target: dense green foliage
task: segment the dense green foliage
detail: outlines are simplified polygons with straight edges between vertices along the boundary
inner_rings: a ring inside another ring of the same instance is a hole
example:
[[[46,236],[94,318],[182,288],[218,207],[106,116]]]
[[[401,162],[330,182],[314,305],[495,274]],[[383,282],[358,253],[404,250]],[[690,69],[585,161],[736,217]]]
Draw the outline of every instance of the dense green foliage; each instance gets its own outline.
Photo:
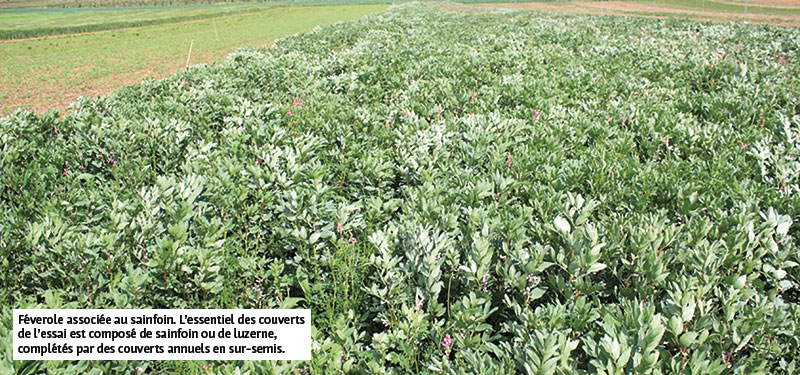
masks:
[[[143,364],[150,373],[200,373],[204,365],[220,372],[274,373],[294,367],[318,374],[516,373],[529,374],[791,374],[800,356],[798,238],[800,172],[799,29],[665,20],[514,13],[471,15],[409,5],[282,40],[269,50],[243,49],[217,65],[195,67],[164,80],[128,87],[113,96],[79,101],[66,117],[17,112],[0,120],[0,281],[3,305],[0,330],[10,330],[10,307],[205,308],[311,307],[314,327],[314,359],[308,363],[248,362],[213,363],[153,362]],[[132,362],[11,362],[9,337],[3,334],[0,368],[70,374],[94,368],[110,373],[133,370]]]

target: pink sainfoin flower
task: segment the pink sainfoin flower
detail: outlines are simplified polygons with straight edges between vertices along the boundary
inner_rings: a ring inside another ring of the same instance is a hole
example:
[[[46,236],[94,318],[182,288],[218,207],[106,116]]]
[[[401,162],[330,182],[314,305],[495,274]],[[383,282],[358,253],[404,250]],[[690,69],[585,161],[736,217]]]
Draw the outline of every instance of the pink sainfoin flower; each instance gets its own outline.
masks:
[[[740,148],[742,149],[746,149],[748,145],[745,143],[741,141],[737,141]]]
[[[341,223],[342,222],[337,222],[337,233],[342,233],[343,231],[343,227]]]
[[[512,159],[510,155],[508,155],[507,158],[506,162],[508,169],[511,169],[512,165]]]
[[[302,103],[302,98],[298,98],[296,97],[292,99],[292,107],[294,108],[299,107]]]
[[[286,114],[287,117],[292,117],[293,115],[292,111],[287,109]]]
[[[66,177],[67,175],[68,177],[69,171],[67,165],[65,164],[62,171],[62,175]]]
[[[55,126],[53,131],[55,135],[59,135],[59,129],[56,127]]]
[[[448,352],[449,352],[452,345],[452,339],[449,333],[447,333],[444,338],[442,344],[443,348]]]
[[[781,55],[779,58],[779,64],[782,65],[788,65],[788,61],[785,56]]]
[[[356,244],[357,240],[356,239],[352,234],[349,239],[349,242],[352,244]]]
[[[540,109],[539,111],[538,109],[534,111],[534,120],[538,120],[540,116]]]

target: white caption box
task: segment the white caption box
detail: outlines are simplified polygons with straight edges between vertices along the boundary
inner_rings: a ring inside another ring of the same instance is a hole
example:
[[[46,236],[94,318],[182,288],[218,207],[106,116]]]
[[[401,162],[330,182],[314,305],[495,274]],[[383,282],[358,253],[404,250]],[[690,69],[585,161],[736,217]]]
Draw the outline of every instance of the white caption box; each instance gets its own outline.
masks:
[[[311,314],[309,309],[275,310],[234,309],[29,309],[14,309],[13,314],[13,360],[311,360]]]

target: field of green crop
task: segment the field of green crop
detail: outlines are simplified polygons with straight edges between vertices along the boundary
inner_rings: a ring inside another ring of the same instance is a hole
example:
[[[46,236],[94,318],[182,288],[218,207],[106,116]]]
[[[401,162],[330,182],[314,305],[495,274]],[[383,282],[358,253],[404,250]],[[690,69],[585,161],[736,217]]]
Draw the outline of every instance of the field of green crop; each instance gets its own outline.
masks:
[[[184,23],[156,25],[146,27],[0,43],[0,107],[0,115],[5,115],[20,107],[42,112],[53,107],[64,109],[80,95],[90,96],[111,92],[126,84],[139,82],[146,78],[160,77],[185,67],[188,56],[190,64],[205,63],[221,59],[241,46],[266,46],[274,39],[295,33],[308,31],[317,26],[359,18],[367,14],[387,9],[387,4],[291,7],[273,7],[256,12]],[[193,52],[189,56],[190,45]]]
[[[127,7],[135,7],[139,8],[146,7],[156,8],[171,7],[185,7],[189,8],[209,6],[214,7],[234,7],[243,5],[258,6],[281,5],[304,5],[315,4],[336,5],[360,3],[374,3],[376,0],[0,0],[0,9],[18,9],[47,8],[55,10],[55,8],[75,9],[84,8],[110,8],[115,9]],[[377,0],[383,2],[391,2],[391,0]]]
[[[98,31],[184,21],[198,19],[219,17],[234,14],[263,10],[268,6],[242,5],[207,5],[205,6],[147,7],[115,8],[104,9],[86,8],[49,9],[26,9],[0,10],[0,39],[18,39],[51,35]]]
[[[166,6],[142,6],[95,8],[76,7],[58,8],[34,8],[0,9],[0,40],[17,39],[109,30],[223,17],[237,14],[262,12],[272,7],[287,6],[306,6],[337,5],[335,1],[274,1],[257,3],[201,4]],[[376,0],[349,0],[338,5],[373,4],[388,3],[392,1]]]
[[[480,14],[409,5],[280,40],[271,49],[240,49],[223,63],[191,68],[162,80],[127,87],[111,96],[80,100],[69,114],[17,112],[0,120],[0,372],[67,374],[165,373],[336,374],[794,374],[800,357],[800,233],[797,229],[800,201],[800,29],[653,19],[514,12]],[[313,359],[308,362],[13,362],[10,357],[11,308],[311,308],[313,320]]]

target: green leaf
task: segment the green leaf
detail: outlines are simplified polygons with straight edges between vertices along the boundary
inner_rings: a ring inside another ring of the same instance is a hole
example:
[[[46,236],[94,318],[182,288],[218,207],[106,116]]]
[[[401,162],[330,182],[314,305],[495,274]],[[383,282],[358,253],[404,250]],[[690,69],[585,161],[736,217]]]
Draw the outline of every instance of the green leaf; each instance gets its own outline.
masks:
[[[688,331],[680,336],[679,343],[684,347],[690,347],[693,343],[694,345],[695,339],[696,339],[698,334],[696,332]]]
[[[563,218],[561,216],[557,216],[554,221],[555,226],[560,232],[564,234],[568,234],[571,230],[570,224]]]
[[[542,288],[535,288],[531,291],[529,299],[530,301],[534,301],[540,298],[545,294],[546,290]]]

